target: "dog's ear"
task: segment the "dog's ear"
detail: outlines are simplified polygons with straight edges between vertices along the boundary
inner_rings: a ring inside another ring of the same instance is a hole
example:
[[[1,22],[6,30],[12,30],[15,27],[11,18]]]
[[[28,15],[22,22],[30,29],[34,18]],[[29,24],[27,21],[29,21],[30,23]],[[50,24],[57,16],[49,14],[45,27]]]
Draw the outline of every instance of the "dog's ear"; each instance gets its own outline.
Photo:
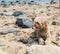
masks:
[[[48,25],[47,21],[44,21],[44,25],[43,25],[45,32],[48,32]]]
[[[41,28],[41,24],[40,26],[39,22],[35,22],[35,25],[34,25],[36,29],[40,29]]]

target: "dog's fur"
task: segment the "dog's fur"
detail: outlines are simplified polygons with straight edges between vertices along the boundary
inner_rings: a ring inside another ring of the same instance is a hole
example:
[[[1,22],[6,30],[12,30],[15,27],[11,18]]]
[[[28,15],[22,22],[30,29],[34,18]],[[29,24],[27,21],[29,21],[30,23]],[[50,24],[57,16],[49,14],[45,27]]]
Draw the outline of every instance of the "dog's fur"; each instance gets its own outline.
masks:
[[[44,16],[38,16],[40,17],[36,17],[34,21],[35,23],[35,25],[34,25],[36,29],[36,33],[39,39],[39,44],[41,44],[45,45],[46,44],[50,44],[51,42],[51,38],[50,31],[48,30],[50,30],[48,26],[48,22],[47,22],[46,18],[42,17]]]

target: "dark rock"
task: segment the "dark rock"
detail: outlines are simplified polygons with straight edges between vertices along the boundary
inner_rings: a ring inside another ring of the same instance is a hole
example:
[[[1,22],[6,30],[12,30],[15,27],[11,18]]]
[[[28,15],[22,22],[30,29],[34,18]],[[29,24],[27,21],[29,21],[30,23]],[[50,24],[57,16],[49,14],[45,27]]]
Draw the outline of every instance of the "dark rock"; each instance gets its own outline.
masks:
[[[54,4],[57,3],[53,0],[51,0],[50,4]]]
[[[5,15],[2,13],[0,13],[0,15]]]
[[[11,15],[15,16],[24,15],[25,13],[20,11],[16,11]]]
[[[53,20],[52,25],[56,25],[56,22],[54,21]]]
[[[36,3],[35,1],[31,1],[27,3],[30,5],[32,5]]]
[[[7,10],[4,10],[4,12],[7,12]]]
[[[21,27],[24,28],[29,28],[33,26],[34,24],[34,22],[32,21],[33,20],[27,17],[21,17],[17,19],[16,24]]]

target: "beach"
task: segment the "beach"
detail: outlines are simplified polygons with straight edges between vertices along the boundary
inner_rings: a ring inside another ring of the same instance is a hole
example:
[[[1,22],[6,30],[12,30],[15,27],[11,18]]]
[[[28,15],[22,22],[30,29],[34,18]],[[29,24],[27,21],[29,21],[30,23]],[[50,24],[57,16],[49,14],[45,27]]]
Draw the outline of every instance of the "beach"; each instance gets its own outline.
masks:
[[[5,6],[7,7],[0,6],[0,13],[4,13],[4,15],[0,15],[0,54],[60,54],[60,3],[58,2],[54,4],[43,3],[45,4],[38,4],[32,3],[34,4],[27,4],[23,3],[16,5],[17,4],[10,5]],[[26,16],[31,18],[32,20],[34,18],[35,20],[35,17],[39,16],[42,15],[47,19],[49,27],[50,27],[51,39],[51,44],[45,45],[46,46],[42,45],[39,45],[36,40],[36,43],[34,40],[34,36],[33,38],[34,34],[32,34],[35,30],[31,28],[23,28],[16,25],[16,22],[17,18],[22,17],[26,17]],[[25,15],[17,16],[17,17],[12,15],[13,11],[14,13],[16,11],[21,11],[27,14]],[[32,36],[32,38],[29,37]]]

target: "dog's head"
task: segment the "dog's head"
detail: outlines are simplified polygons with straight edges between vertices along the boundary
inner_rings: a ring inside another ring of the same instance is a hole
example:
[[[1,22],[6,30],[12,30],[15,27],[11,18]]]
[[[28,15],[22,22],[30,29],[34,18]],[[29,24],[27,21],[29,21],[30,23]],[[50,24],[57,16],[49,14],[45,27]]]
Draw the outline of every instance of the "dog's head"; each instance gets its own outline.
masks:
[[[48,28],[48,25],[46,21],[45,22],[40,24],[39,22],[35,22],[34,26],[35,28],[36,29],[42,32],[42,31],[47,32]]]
[[[41,24],[40,26],[39,22],[35,22],[34,26],[36,30],[37,29],[41,29]]]

